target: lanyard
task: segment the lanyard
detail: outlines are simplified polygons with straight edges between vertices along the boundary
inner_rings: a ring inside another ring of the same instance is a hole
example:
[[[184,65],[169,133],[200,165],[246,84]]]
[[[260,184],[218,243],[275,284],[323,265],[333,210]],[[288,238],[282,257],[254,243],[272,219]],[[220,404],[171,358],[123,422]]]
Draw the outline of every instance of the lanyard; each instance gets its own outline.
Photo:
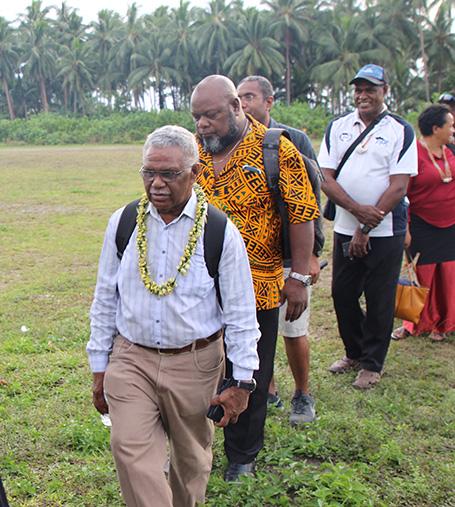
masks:
[[[445,146],[442,146],[442,156],[444,164],[444,170],[442,170],[440,166],[436,161],[433,154],[424,140],[420,140],[421,145],[425,147],[428,153],[430,159],[434,166],[437,170],[443,183],[449,183],[453,180],[447,157],[445,150]]]

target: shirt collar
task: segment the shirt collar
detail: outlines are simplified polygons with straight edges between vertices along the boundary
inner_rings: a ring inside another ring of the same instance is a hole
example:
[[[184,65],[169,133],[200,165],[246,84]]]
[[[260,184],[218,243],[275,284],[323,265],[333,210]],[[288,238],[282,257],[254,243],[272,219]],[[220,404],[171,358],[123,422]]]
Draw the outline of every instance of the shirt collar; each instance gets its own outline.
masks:
[[[277,122],[271,117],[270,116],[270,120],[268,128],[276,128],[278,126],[278,122]]]
[[[187,216],[189,218],[194,221],[195,219],[196,213],[197,197],[193,188],[191,195],[180,215],[173,220],[169,225],[176,222],[180,220],[183,215]],[[151,217],[157,220],[162,220],[162,219],[157,210],[149,201],[147,208],[146,213],[149,213]]]
[[[356,108],[354,111],[354,118],[353,125],[360,125],[365,126],[364,122],[363,121],[360,117],[358,109]],[[381,114],[385,111],[387,110],[387,106],[384,103],[383,108],[379,114]]]

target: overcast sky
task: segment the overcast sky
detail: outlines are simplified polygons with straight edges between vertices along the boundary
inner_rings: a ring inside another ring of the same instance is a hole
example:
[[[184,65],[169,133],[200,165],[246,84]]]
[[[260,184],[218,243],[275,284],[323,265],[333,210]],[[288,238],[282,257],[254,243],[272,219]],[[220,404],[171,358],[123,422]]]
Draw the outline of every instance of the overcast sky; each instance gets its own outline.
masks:
[[[77,8],[79,15],[81,15],[86,23],[96,20],[98,12],[103,9],[110,9],[115,11],[124,16],[128,7],[132,2],[121,0],[67,0],[66,4],[70,7]],[[14,20],[18,14],[26,13],[26,7],[31,4],[31,0],[0,0],[0,15],[10,21]],[[152,12],[160,5],[167,5],[171,7],[175,7],[179,4],[179,0],[137,0],[136,3],[138,5],[140,14],[148,12]],[[206,6],[209,0],[190,0],[190,6]],[[61,5],[61,0],[43,0],[42,6]],[[248,0],[243,3],[246,5],[260,5],[260,0]]]

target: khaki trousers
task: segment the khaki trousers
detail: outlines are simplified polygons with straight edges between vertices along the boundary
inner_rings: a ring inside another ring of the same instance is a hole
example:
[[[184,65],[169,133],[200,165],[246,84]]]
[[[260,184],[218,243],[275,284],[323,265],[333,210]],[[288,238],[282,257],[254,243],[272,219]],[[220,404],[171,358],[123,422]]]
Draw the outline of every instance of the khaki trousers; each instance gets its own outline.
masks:
[[[111,446],[124,499],[128,507],[193,507],[204,500],[212,463],[213,423],[205,416],[210,402],[224,373],[223,339],[219,339],[204,348],[173,355],[162,355],[149,349],[135,345],[119,335],[116,339],[106,372],[104,384],[112,422],[111,437]],[[167,459],[167,439],[169,443],[169,480],[167,480],[163,468]]]

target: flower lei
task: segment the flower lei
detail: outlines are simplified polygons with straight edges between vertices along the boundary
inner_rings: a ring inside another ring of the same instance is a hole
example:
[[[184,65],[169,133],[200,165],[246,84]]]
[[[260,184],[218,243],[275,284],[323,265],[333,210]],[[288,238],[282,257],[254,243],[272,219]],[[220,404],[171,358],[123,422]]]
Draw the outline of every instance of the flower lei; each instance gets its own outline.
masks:
[[[171,294],[177,285],[176,280],[177,274],[173,277],[169,278],[166,282],[159,284],[152,280],[147,263],[147,249],[146,226],[145,219],[147,206],[149,202],[146,193],[141,198],[138,207],[137,224],[138,228],[137,241],[137,247],[139,255],[139,261],[138,263],[140,275],[145,287],[153,294],[157,296],[165,296]],[[189,268],[191,258],[196,250],[197,242],[202,233],[207,214],[207,202],[204,193],[199,185],[194,185],[194,190],[197,196],[197,200],[194,224],[189,234],[187,245],[185,246],[183,254],[177,267],[177,272],[182,275],[186,275]]]

